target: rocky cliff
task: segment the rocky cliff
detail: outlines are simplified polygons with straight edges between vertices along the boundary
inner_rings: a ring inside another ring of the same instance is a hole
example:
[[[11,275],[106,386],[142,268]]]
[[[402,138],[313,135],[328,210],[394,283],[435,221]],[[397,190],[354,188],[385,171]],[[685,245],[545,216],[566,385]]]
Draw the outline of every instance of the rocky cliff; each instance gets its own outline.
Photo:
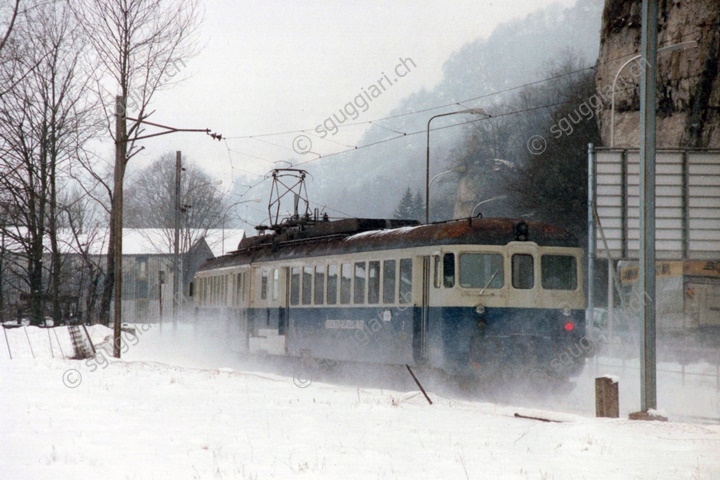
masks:
[[[720,2],[716,0],[659,0],[657,111],[657,147],[720,148]],[[641,0],[606,0],[602,19],[601,40],[596,77],[597,91],[603,93],[604,102],[598,118],[604,145],[620,147],[637,147],[639,139],[639,98],[640,62],[632,58],[639,54],[641,43]],[[616,75],[614,118],[612,122],[611,90]]]

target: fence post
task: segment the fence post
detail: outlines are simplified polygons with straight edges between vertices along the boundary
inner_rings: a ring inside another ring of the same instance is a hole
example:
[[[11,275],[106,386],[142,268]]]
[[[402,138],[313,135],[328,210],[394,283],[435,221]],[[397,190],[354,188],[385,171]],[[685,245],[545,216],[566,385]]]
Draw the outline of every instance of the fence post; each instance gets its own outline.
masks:
[[[616,377],[606,375],[595,379],[596,399],[596,417],[619,418],[619,406],[618,381]]]

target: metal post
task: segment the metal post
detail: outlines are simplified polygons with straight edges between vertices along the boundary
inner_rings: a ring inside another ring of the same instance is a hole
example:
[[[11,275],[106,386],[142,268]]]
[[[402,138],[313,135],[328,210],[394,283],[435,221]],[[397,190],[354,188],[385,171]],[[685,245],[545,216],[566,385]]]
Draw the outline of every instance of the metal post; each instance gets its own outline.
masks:
[[[641,239],[640,246],[639,266],[640,270],[639,281],[640,292],[643,297],[641,304],[642,329],[643,333],[641,345],[641,411],[646,413],[651,409],[657,409],[656,386],[656,333],[655,316],[656,300],[655,253],[655,137],[657,45],[658,0],[642,0],[642,32],[641,51],[643,62],[640,89],[640,188],[639,210]]]
[[[592,326],[594,309],[594,285],[596,246],[594,213],[595,197],[595,151],[593,143],[589,143],[588,146],[588,222],[588,251],[587,286],[587,298],[586,325]]]
[[[615,322],[614,315],[614,287],[615,289],[614,280],[614,262],[607,251],[608,271],[607,270],[608,279],[608,294],[607,298],[608,306],[607,304],[608,320],[608,338],[612,340],[614,336],[614,326]]]
[[[173,269],[173,329],[177,329],[177,318],[180,278],[179,249],[180,217],[180,197],[181,183],[182,161],[182,156],[181,151],[176,151],[176,158],[175,194],[174,229],[174,246]]]

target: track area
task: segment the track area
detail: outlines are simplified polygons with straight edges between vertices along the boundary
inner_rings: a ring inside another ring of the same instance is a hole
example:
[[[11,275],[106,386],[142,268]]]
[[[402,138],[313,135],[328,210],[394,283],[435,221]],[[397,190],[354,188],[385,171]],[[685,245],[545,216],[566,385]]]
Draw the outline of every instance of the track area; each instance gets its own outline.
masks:
[[[502,401],[503,388],[488,393],[485,399],[469,399],[441,389],[441,382],[417,371],[420,380],[430,385],[431,407],[402,371],[344,366],[319,372],[337,376],[333,383],[318,377],[303,389],[293,380],[295,366],[290,362],[266,362],[253,366],[226,355],[217,341],[181,325],[177,332],[152,328],[127,347],[124,360],[107,359],[107,363],[23,356],[0,360],[0,383],[3,408],[1,430],[5,439],[0,468],[8,478],[228,478],[251,479],[282,478],[371,478],[608,479],[712,479],[720,475],[720,426],[675,422],[668,423],[602,419],[567,411],[556,396],[545,400],[552,409],[536,405],[519,391]],[[543,422],[517,415],[554,420]],[[571,396],[569,403],[582,400]]]

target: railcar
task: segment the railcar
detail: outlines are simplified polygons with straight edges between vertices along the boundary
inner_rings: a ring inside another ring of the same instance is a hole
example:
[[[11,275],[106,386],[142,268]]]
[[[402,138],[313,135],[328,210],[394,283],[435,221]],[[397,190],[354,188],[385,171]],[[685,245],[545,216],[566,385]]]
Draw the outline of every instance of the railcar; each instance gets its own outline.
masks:
[[[235,252],[207,261],[194,276],[196,313],[208,319],[226,318],[245,351],[342,361],[424,366],[440,369],[452,375],[481,378],[508,375],[566,379],[584,364],[585,300],[582,285],[582,251],[576,239],[566,231],[543,223],[503,218],[470,218],[430,224],[399,220],[347,219],[332,221],[298,222],[272,233],[244,239]]]

